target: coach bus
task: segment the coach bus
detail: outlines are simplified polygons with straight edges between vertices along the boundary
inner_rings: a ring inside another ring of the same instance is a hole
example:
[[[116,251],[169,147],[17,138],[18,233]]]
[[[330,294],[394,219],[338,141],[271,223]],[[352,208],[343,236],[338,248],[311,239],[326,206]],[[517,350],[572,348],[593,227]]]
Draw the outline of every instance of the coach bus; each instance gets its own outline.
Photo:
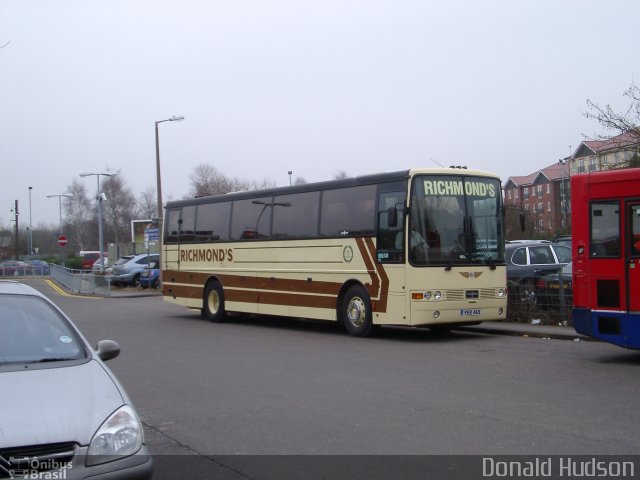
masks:
[[[507,301],[502,197],[500,179],[493,174],[460,168],[418,169],[294,186],[173,201],[166,204],[162,244],[163,299],[199,310],[211,321],[222,321],[228,312],[338,321],[354,336],[368,336],[377,325],[427,326],[443,331],[457,325],[505,318]]]
[[[573,267],[572,265],[574,307],[572,313],[574,329],[579,333],[631,349],[640,349],[640,168],[596,172],[588,174],[578,174],[571,177],[571,190]]]

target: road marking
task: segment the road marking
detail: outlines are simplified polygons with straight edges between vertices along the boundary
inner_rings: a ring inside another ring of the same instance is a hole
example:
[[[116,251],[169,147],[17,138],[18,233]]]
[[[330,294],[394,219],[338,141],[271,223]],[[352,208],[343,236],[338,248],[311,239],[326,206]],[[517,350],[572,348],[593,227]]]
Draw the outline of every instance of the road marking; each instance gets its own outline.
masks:
[[[76,295],[69,293],[61,288],[54,282],[51,280],[45,280],[46,283],[53,289],[58,293],[63,296],[78,298],[95,299],[100,298],[98,297],[89,296],[81,295]]]

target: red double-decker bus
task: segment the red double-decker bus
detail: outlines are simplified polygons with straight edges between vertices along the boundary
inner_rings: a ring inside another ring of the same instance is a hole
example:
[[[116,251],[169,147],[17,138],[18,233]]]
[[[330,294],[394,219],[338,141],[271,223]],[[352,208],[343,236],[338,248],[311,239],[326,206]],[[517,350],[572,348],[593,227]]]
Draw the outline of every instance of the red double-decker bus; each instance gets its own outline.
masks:
[[[640,167],[575,175],[571,177],[571,193],[573,249],[573,325],[578,333],[603,340],[629,349],[640,349]]]

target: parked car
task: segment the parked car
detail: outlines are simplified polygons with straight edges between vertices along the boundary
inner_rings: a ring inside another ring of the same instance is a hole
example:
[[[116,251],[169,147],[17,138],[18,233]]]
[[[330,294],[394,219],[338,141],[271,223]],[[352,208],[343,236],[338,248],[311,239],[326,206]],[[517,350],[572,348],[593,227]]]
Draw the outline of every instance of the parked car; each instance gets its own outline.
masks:
[[[104,478],[151,478],[153,462],[144,443],[143,428],[127,394],[104,362],[117,356],[120,350],[116,342],[109,340],[98,341],[95,351],[68,317],[46,297],[33,288],[15,281],[1,280],[0,288],[0,386],[14,386],[14,394],[0,394],[0,478],[68,478]]]
[[[567,246],[571,248],[572,244],[572,236],[568,235],[570,236],[558,236],[554,241],[554,243]]]
[[[7,260],[0,263],[0,276],[8,277],[19,276],[23,276],[27,274],[30,270],[29,266],[25,262],[17,260]]]
[[[571,261],[571,248],[550,242],[528,241],[527,242],[507,243],[505,247],[505,257],[507,269],[507,278],[510,289],[515,289],[517,295],[521,296],[523,301],[534,302],[538,280],[543,276],[549,273],[557,273],[559,269]]]
[[[572,294],[572,262],[569,262],[556,273],[551,273],[543,276],[538,280],[537,289],[537,304],[550,307],[557,307],[561,306],[568,307],[572,306],[573,301]]]
[[[42,276],[43,275],[50,275],[50,266],[48,262],[38,259],[33,259],[25,262],[28,266],[29,274]]]
[[[101,272],[105,274],[109,274],[111,272],[111,268],[108,267],[108,258],[106,257],[102,257],[102,260],[99,258],[94,262],[91,268],[93,274]]]
[[[159,263],[159,254],[140,254],[138,255],[129,255],[121,258],[112,266],[111,279],[111,285],[120,285],[139,286],[140,276],[145,267],[153,263]]]
[[[145,267],[141,274],[139,281],[139,285],[143,288],[153,288],[157,289],[160,288],[160,270],[158,267],[157,263],[152,263],[149,267]]]
[[[81,265],[81,270],[91,270],[93,265],[96,260],[100,258],[100,251],[80,251],[80,257],[82,258]],[[106,257],[108,255],[105,253],[103,253],[103,257]]]

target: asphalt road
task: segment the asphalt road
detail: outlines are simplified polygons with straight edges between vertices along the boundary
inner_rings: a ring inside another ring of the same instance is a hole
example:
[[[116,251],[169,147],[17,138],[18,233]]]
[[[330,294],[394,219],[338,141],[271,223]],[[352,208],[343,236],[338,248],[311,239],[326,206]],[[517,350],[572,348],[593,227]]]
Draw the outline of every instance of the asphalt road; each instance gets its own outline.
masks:
[[[184,454],[190,465],[203,464],[215,469],[215,478],[328,478],[345,473],[352,465],[388,474],[389,457],[342,457],[334,455],[634,455],[640,452],[640,352],[627,351],[607,344],[492,335],[465,331],[436,336],[426,330],[387,328],[371,339],[351,338],[334,325],[301,321],[239,317],[222,324],[208,323],[195,312],[164,302],[159,298],[84,298],[61,296],[40,280],[30,283],[53,299],[72,318],[91,342],[110,337],[120,343],[123,353],[108,364],[128,390],[145,425],[151,451],[159,456],[156,478],[172,478],[171,465],[184,471],[186,462],[172,462],[173,454]],[[397,457],[395,464],[409,467],[423,457]],[[456,469],[441,459],[433,469]],[[380,458],[388,458],[380,466],[370,467]],[[413,470],[425,473],[425,464]],[[407,473],[395,478],[411,478]]]

